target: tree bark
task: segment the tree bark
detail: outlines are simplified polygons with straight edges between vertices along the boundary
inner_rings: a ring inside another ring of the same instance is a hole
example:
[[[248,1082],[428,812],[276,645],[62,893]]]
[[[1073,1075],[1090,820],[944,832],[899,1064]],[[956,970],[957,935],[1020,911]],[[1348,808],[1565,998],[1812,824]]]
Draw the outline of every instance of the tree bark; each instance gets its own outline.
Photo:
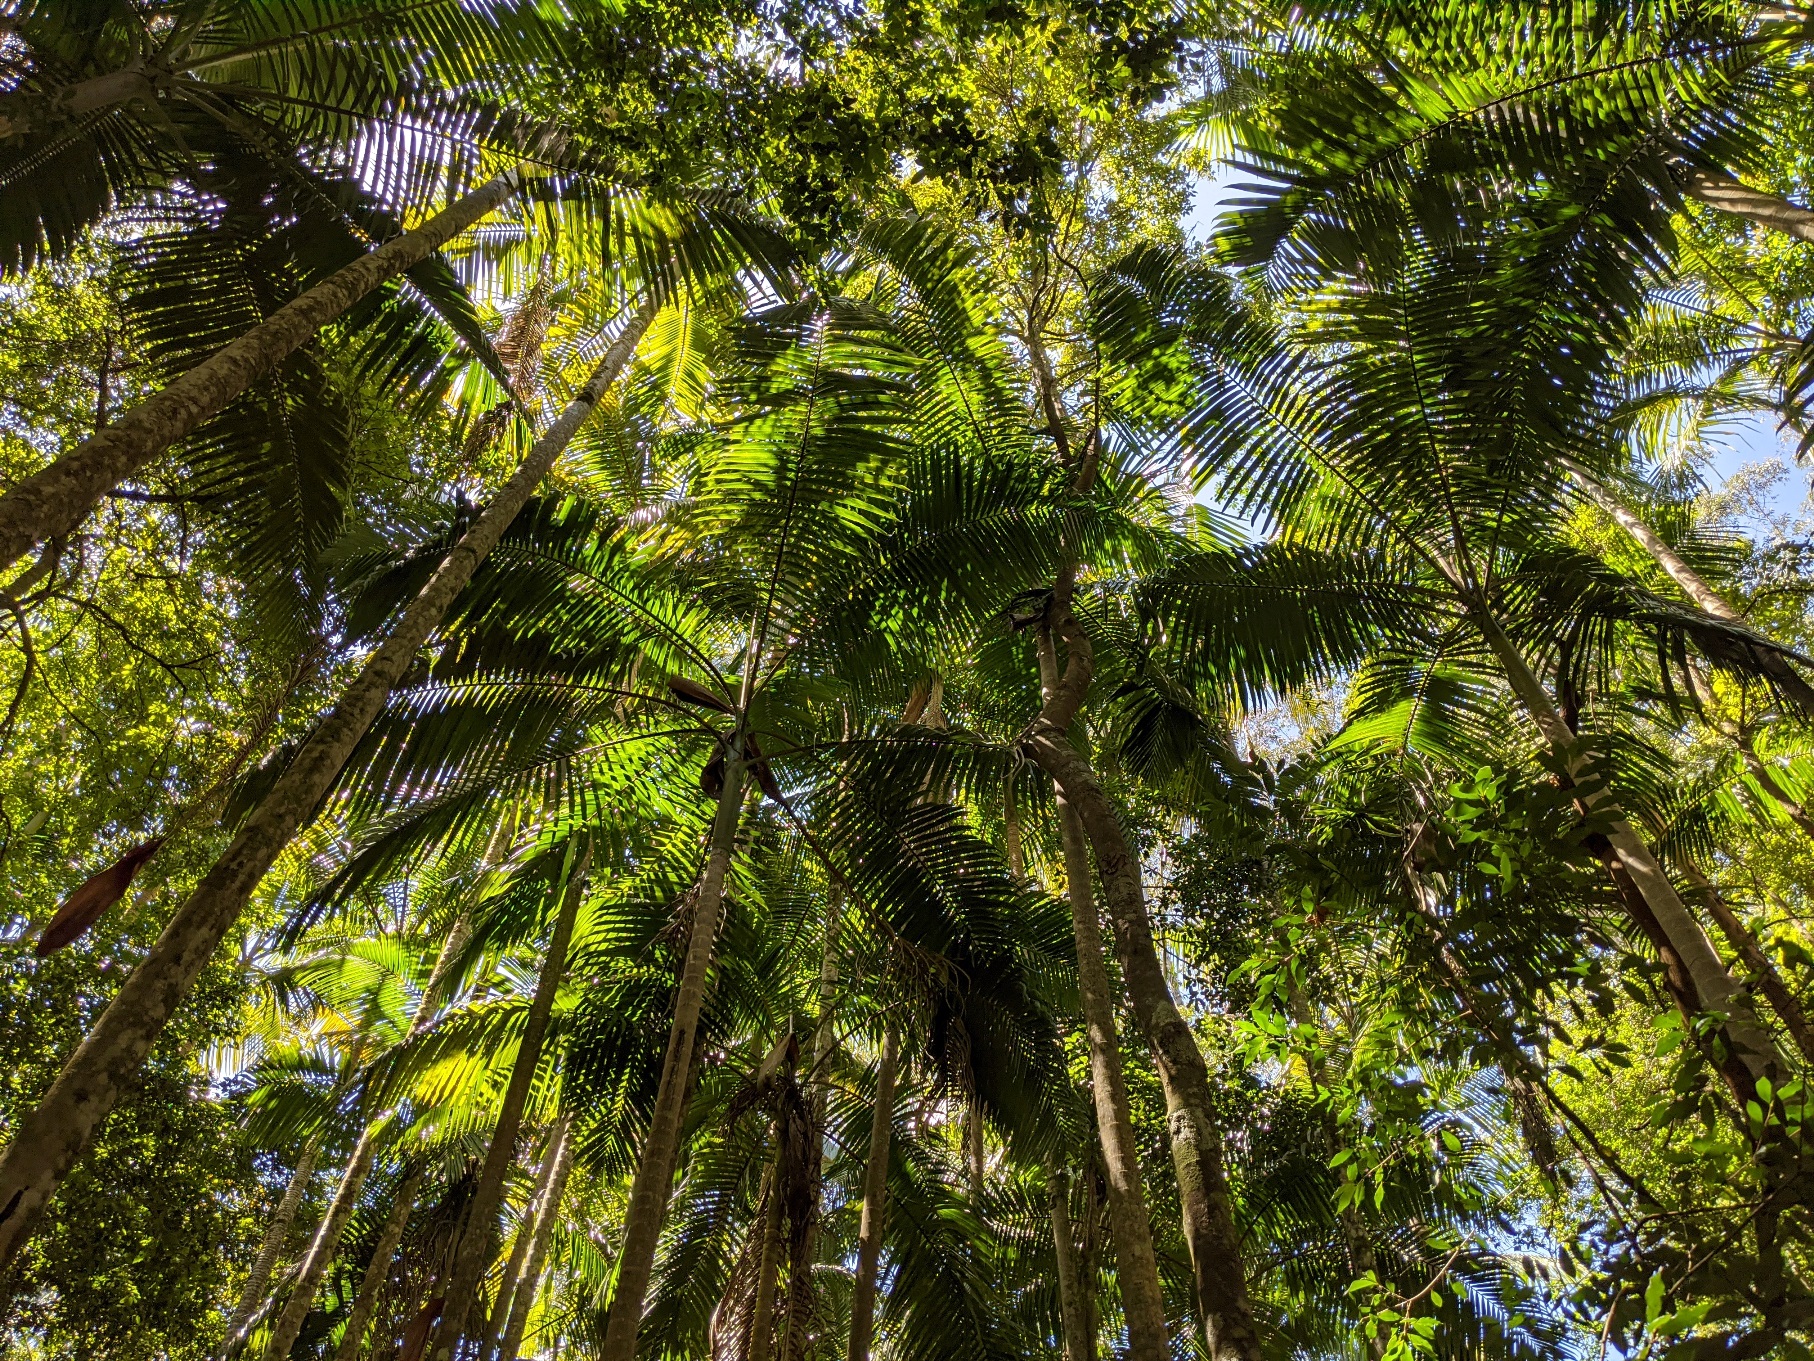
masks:
[[[1814,241],[1814,211],[1767,192],[1754,189],[1728,175],[1696,170],[1689,172],[1683,186],[1685,196],[1703,204],[1804,241]]]
[[[490,1311],[479,1354],[481,1361],[489,1360],[515,1306],[515,1298],[526,1267],[527,1258],[542,1221],[542,1210],[563,1155],[570,1117],[560,1116],[551,1129],[534,1190],[500,1281],[497,1297]]]
[[[423,1170],[417,1166],[409,1172],[395,1192],[392,1205],[383,1227],[373,1256],[363,1276],[335,1355],[335,1361],[354,1361],[361,1349],[373,1314],[412,1211],[415,1197],[423,1177]]]
[[[1800,801],[1794,798],[1784,789],[1767,763],[1758,754],[1749,733],[1741,733],[1734,739],[1748,771],[1764,791],[1805,835],[1814,838],[1814,818]]]
[[[878,1277],[885,1214],[899,1040],[898,1029],[891,1020],[885,1027],[883,1045],[878,1066],[859,1232],[858,1262],[853,1288],[848,1361],[868,1361],[872,1341]]]
[[[1167,1103],[1168,1130],[1196,1292],[1211,1361],[1260,1361],[1261,1349],[1248,1295],[1231,1195],[1223,1169],[1220,1131],[1214,1122],[1206,1064],[1188,1024],[1178,1010],[1151,934],[1139,861],[1129,845],[1119,819],[1087,760],[1070,743],[1065,733],[1088,692],[1093,675],[1092,646],[1071,611],[1069,575],[1061,578],[1049,610],[1052,632],[1064,641],[1068,655],[1062,679],[1050,686],[1040,716],[1030,728],[1023,745],[1076,813],[1095,858],[1107,913],[1112,923],[1125,986],[1139,1025],[1155,1059]]]
[[[242,1346],[259,1305],[265,1300],[267,1287],[277,1259],[288,1236],[302,1198],[313,1175],[320,1150],[320,1135],[314,1135],[305,1145],[265,1236],[229,1322],[217,1358],[225,1358]]]
[[[1053,1236],[1062,1333],[1061,1342],[1065,1361],[1095,1361],[1095,1347],[1081,1293],[1076,1248],[1069,1211],[1069,1177],[1056,1161],[1048,1161],[1045,1167],[1051,1228]]]
[[[12,564],[40,541],[70,534],[104,495],[218,412],[310,339],[314,334],[384,282],[403,274],[502,204],[524,183],[524,165],[502,172],[410,232],[397,236],[329,276],[61,457],[0,495],[0,568]]]
[[[383,707],[391,688],[407,674],[422,645],[629,359],[657,309],[649,304],[634,314],[578,394],[439,566],[330,712],[315,729],[272,789],[178,911],[69,1060],[40,1105],[22,1120],[0,1163],[0,1270],[10,1264],[48,1200],[81,1153],[232,926],[264,874],[331,788],[348,758]]]
[[[510,1315],[498,1355],[498,1361],[515,1361],[526,1331],[527,1323],[540,1283],[555,1226],[559,1223],[561,1202],[574,1159],[574,1141],[570,1116],[564,1118],[560,1157],[556,1165],[553,1179],[547,1187],[537,1219],[529,1256],[512,1297]]]
[[[767,1195],[764,1203],[758,1259],[756,1292],[752,1310],[747,1354],[748,1361],[769,1361],[772,1350],[781,1248],[783,1201],[781,1184],[782,1134],[778,1119],[774,1133],[776,1147],[767,1182]]]
[[[1701,1008],[1723,1014],[1731,1049],[1753,1078],[1771,1075],[1779,1065],[1774,1045],[1695,917],[1688,910],[1650,848],[1630,824],[1608,790],[1588,789],[1580,796],[1583,806],[1610,821],[1607,839],[1619,865],[1648,910],[1659,933],[1679,959]],[[1520,652],[1486,610],[1470,606],[1471,616],[1504,670],[1512,690],[1555,755],[1577,776],[1586,774],[1586,759],[1577,739]]]
[[[725,879],[734,853],[746,771],[740,750],[727,759],[708,853],[696,897],[689,942],[655,1105],[643,1154],[634,1179],[602,1354],[603,1361],[630,1361],[635,1356],[642,1313],[678,1157],[697,1030],[722,915]]]
[[[1078,963],[1078,981],[1091,1069],[1091,1089],[1106,1172],[1109,1211],[1132,1361],[1169,1357],[1163,1297],[1156,1259],[1115,1020],[1113,992],[1106,967],[1085,836],[1075,809],[1061,792],[1058,796],[1058,816]]]
[[[1582,465],[1565,457],[1559,460],[1590,498],[1639,544],[1702,612],[1725,623],[1744,624],[1743,618],[1649,524],[1625,506]],[[1757,652],[1756,663],[1785,696],[1789,696],[1804,713],[1814,716],[1814,690],[1785,656],[1775,652]]]
[[[388,1118],[383,1115],[366,1126],[354,1148],[331,1203],[300,1266],[292,1292],[273,1329],[267,1352],[268,1361],[284,1361],[290,1354],[322,1280],[337,1249],[342,1232],[362,1192],[375,1155],[379,1135]]]
[[[837,1042],[833,1026],[839,975],[838,952],[844,906],[843,886],[834,881],[830,890],[818,993],[819,1009],[811,1056],[812,1064],[808,1079],[808,1114],[810,1133],[804,1172],[812,1215],[798,1237],[790,1260],[788,1299],[783,1348],[784,1361],[804,1361],[814,1302],[813,1264],[816,1258],[818,1223],[823,1197],[823,1147],[829,1085],[826,1075]]]
[[[495,1129],[468,1212],[468,1223],[450,1273],[445,1311],[433,1353],[438,1361],[448,1361],[464,1338],[487,1264],[506,1175],[516,1156],[516,1142],[521,1120],[540,1061],[545,1035],[558,985],[565,972],[569,945],[593,850],[588,842],[573,865],[561,901]]]
[[[1732,909],[1709,878],[1693,862],[1684,862],[1684,869],[1738,957],[1757,981],[1760,989],[1787,1030],[1807,1063],[1814,1064],[1814,1030],[1804,1009],[1763,949],[1756,937]]]

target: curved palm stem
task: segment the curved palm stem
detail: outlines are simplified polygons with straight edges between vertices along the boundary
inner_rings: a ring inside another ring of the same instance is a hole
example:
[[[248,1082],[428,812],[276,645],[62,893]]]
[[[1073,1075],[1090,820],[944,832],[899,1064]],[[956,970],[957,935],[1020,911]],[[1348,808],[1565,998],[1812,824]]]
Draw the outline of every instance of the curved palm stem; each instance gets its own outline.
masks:
[[[424,259],[513,196],[525,181],[525,167],[519,164],[500,173],[412,231],[404,233],[340,269],[46,467],[0,495],[0,567],[10,566],[40,541],[69,535],[105,494],[214,415],[361,298]]]
[[[651,302],[631,317],[588,381],[410,603],[398,623],[316,729],[216,863],[201,880],[95,1024],[39,1105],[22,1120],[0,1162],[0,1267],[15,1256],[41,1212],[225,937],[263,876],[317,806],[379,713],[391,689],[407,674],[423,644],[616,377],[627,365],[657,309]]]

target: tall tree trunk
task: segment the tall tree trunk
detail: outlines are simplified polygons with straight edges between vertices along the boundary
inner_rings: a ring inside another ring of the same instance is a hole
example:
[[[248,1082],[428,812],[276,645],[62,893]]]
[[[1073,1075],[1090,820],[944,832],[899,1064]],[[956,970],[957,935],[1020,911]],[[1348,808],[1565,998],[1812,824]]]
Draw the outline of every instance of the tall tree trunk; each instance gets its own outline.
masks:
[[[823,1197],[823,1148],[829,1088],[827,1074],[836,1039],[833,1026],[839,973],[838,954],[845,897],[841,883],[831,884],[819,982],[818,1009],[808,1082],[809,1141],[803,1174],[806,1182],[806,1199],[812,1210],[804,1231],[798,1235],[789,1266],[788,1301],[784,1337],[783,1361],[804,1361],[814,1305],[813,1265],[816,1258],[818,1223]]]
[[[1079,1280],[1077,1254],[1069,1211],[1069,1177],[1056,1161],[1048,1160],[1045,1167],[1050,1221],[1053,1237],[1064,1361],[1095,1361],[1094,1338],[1089,1329]]]
[[[562,1199],[573,1164],[574,1144],[570,1116],[563,1118],[561,1147],[553,1178],[546,1188],[535,1224],[535,1234],[526,1263],[513,1293],[509,1319],[498,1354],[498,1361],[514,1361],[522,1344],[529,1316],[535,1302],[555,1226],[559,1223]]]
[[[1684,195],[1708,206],[1805,241],[1814,241],[1814,211],[1767,192],[1753,189],[1729,175],[1692,169],[1687,173],[1683,185]]]
[[[332,1201],[299,1268],[293,1290],[272,1331],[266,1354],[269,1361],[285,1361],[294,1345],[321,1282],[334,1255],[346,1223],[355,1208],[371,1168],[381,1130],[388,1122],[388,1113],[366,1125],[350,1157]]]
[[[571,1117],[562,1114],[552,1126],[534,1190],[500,1281],[497,1297],[490,1312],[479,1354],[482,1361],[490,1358],[515,1308],[516,1299],[526,1272],[528,1255],[544,1220],[544,1208],[565,1154]]]
[[[394,1193],[391,1209],[381,1230],[376,1248],[359,1286],[335,1355],[335,1361],[355,1361],[361,1349],[380,1295],[413,1209],[415,1197],[423,1179],[423,1169],[418,1165],[409,1171]]]
[[[780,1118],[777,1118],[774,1134],[775,1147],[767,1181],[767,1190],[760,1229],[756,1289],[751,1316],[747,1361],[769,1361],[775,1328],[775,1302],[780,1264],[783,1214],[782,1178],[783,1140]]]
[[[1685,861],[1684,869],[1737,956],[1755,979],[1807,1063],[1814,1064],[1814,1030],[1804,1009],[1763,949],[1756,937],[1732,909],[1709,878],[1694,863]]]
[[[18,1124],[13,1143],[0,1158],[0,1270],[9,1264],[57,1187],[81,1153],[232,926],[264,874],[315,809],[382,708],[392,687],[407,674],[424,642],[633,354],[656,309],[648,304],[632,317],[578,394],[439,566],[327,716],[317,725],[277,782],[171,920],[79,1046],[39,1105]]]
[[[1129,1096],[1122,1066],[1112,987],[1109,979],[1091,881],[1090,859],[1082,826],[1071,803],[1060,792],[1057,809],[1078,962],[1078,979],[1091,1071],[1091,1088],[1106,1173],[1110,1222],[1128,1331],[1130,1359],[1140,1361],[1168,1357],[1164,1304],[1148,1210],[1145,1200]]]
[[[696,896],[689,941],[656,1101],[642,1157],[633,1182],[617,1276],[602,1352],[603,1361],[633,1361],[658,1238],[664,1221],[677,1161],[699,1019],[722,914],[725,880],[735,849],[746,770],[740,749],[727,760],[707,857]]]
[[[226,1330],[217,1358],[225,1358],[243,1346],[256,1312],[264,1300],[273,1269],[287,1239],[302,1199],[313,1176],[320,1151],[320,1137],[317,1133],[307,1141],[267,1230]]]
[[[521,1120],[542,1055],[543,1043],[556,992],[565,971],[571,935],[591,861],[592,848],[589,840],[571,867],[493,1135],[468,1212],[468,1224],[456,1254],[446,1293],[447,1303],[433,1352],[438,1361],[449,1361],[467,1332],[490,1253],[506,1175],[515,1159]]]
[[[1688,910],[1650,848],[1629,823],[1608,790],[1588,789],[1581,796],[1582,805],[1611,821],[1606,836],[1620,868],[1627,875],[1663,939],[1679,959],[1701,1007],[1726,1015],[1725,1029],[1733,1052],[1754,1079],[1774,1072],[1778,1065],[1776,1049],[1695,917]],[[1522,655],[1488,611],[1475,605],[1469,612],[1505,672],[1512,689],[1548,745],[1571,773],[1585,775],[1586,759],[1579,742]]]
[[[1702,612],[1725,623],[1742,624],[1747,622],[1647,522],[1629,509],[1584,466],[1567,458],[1560,460],[1591,500],[1597,504],[1638,543]],[[1761,652],[1757,658],[1760,667],[1781,692],[1790,697],[1808,715],[1814,716],[1814,690],[1786,657],[1774,652]]]
[[[853,1288],[848,1361],[868,1361],[873,1335],[878,1276],[885,1215],[899,1042],[898,1029],[893,1021],[887,1022],[877,1073],[875,1098],[864,1179],[864,1189],[859,1232],[858,1262]]]
[[[337,317],[384,282],[403,274],[502,204],[524,183],[524,165],[506,170],[411,231],[393,238],[327,277],[61,457],[0,496],[0,568],[12,564],[42,540],[66,536],[78,526],[101,497],[220,411]]]
[[[1220,1132],[1213,1118],[1206,1063],[1187,1022],[1178,1010],[1151,934],[1139,861],[1129,845],[1118,816],[1087,761],[1065,736],[1094,678],[1091,642],[1071,612],[1069,574],[1061,578],[1049,610],[1051,632],[1064,642],[1068,654],[1062,679],[1049,686],[1046,701],[1024,744],[1076,813],[1095,858],[1107,912],[1112,922],[1125,985],[1138,1022],[1155,1059],[1167,1103],[1169,1137],[1180,1197],[1184,1231],[1211,1361],[1259,1361],[1261,1352],[1248,1295],[1232,1200],[1223,1168]]]

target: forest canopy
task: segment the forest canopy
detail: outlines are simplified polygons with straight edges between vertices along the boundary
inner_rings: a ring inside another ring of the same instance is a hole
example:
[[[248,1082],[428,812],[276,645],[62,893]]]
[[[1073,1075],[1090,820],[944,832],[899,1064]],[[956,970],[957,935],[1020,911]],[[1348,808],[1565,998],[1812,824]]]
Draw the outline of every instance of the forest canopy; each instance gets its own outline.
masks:
[[[0,1312],[0,1356],[28,1361],[1337,1361],[1814,1358],[1814,513],[1814,11],[1729,0],[0,0]]]

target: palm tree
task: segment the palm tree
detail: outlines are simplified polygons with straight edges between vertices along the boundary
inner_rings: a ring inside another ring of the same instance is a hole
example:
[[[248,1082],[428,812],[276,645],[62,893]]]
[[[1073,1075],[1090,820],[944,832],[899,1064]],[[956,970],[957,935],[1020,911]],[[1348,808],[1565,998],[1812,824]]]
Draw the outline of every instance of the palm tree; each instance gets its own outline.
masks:
[[[0,559],[13,563],[36,543],[70,534],[101,496],[201,426],[239,448],[284,406],[282,395],[228,407],[263,379],[319,405],[320,387],[307,364],[278,368],[325,325],[348,314],[384,364],[406,363],[417,304],[351,310],[374,290],[403,274],[481,358],[497,367],[470,306],[436,251],[519,191],[528,172],[521,137],[505,167],[409,232],[400,223],[439,192],[438,176],[410,176],[398,137],[493,142],[484,103],[505,104],[522,72],[557,53],[557,32],[534,8],[505,1],[480,7],[371,0],[354,8],[173,3],[147,10],[106,4],[71,7],[31,1],[9,23],[0,172],[9,208],[0,226],[0,267],[10,272],[62,254],[110,208],[155,209],[175,230],[146,233],[137,245],[146,276],[160,285],[135,298],[174,381],[0,497]],[[361,162],[384,187],[378,203],[357,182]],[[449,188],[458,187],[463,150],[449,159]],[[250,312],[227,298],[259,298]]]
[[[655,308],[647,304],[623,328],[574,400],[536,445],[498,496],[451,550],[378,649],[266,796],[104,1013],[46,1097],[20,1126],[0,1165],[0,1259],[10,1259],[59,1181],[86,1145],[92,1131],[233,923],[264,873],[320,800],[447,608],[607,389],[628,364]]]

